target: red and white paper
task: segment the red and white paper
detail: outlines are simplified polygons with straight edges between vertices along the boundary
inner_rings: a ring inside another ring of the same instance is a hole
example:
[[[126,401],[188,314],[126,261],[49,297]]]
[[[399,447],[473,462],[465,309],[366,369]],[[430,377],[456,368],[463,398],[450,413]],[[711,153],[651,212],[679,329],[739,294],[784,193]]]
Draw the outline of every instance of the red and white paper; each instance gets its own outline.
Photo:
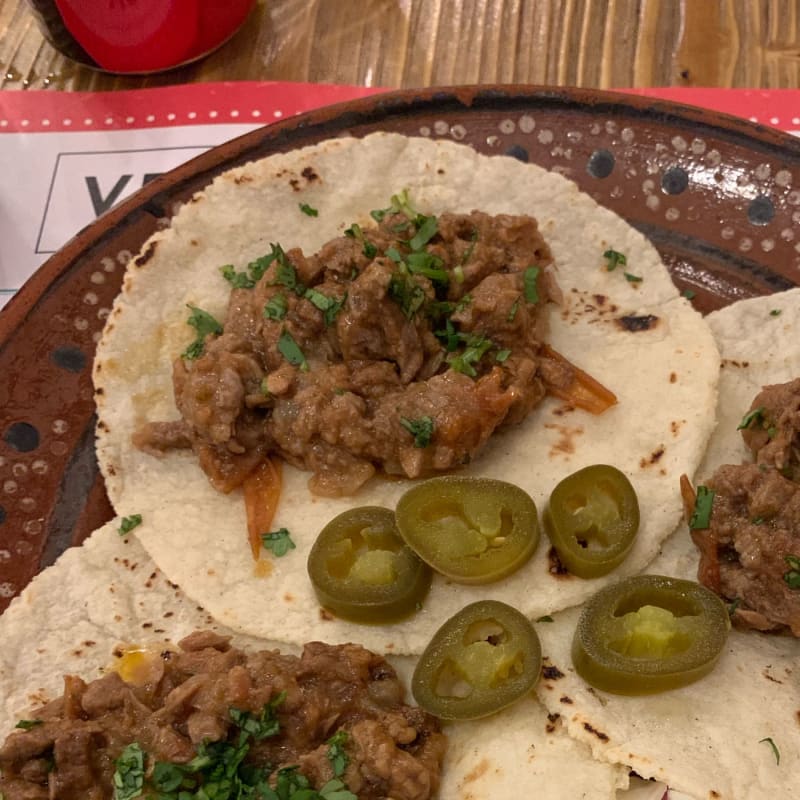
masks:
[[[0,92],[0,308],[36,269],[85,225],[152,178],[217,145],[260,126],[316,108],[382,91],[372,88],[274,82],[245,82],[201,84],[105,93],[73,93],[42,91]],[[773,91],[660,89],[638,91],[647,95],[712,108],[800,134],[800,91]]]

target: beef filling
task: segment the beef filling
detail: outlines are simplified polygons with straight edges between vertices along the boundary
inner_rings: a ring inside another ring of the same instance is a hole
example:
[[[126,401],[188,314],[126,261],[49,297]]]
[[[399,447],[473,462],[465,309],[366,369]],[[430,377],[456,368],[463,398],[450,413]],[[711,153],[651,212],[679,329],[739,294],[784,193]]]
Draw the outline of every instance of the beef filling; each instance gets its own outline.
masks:
[[[228,272],[233,288],[221,336],[211,332],[189,356],[176,359],[173,368],[175,397],[183,422],[148,423],[133,436],[136,446],[158,455],[171,448],[191,445],[215,488],[232,491],[271,453],[312,474],[310,489],[318,494],[333,496],[352,494],[377,471],[415,478],[468,463],[498,427],[520,422],[545,394],[546,371],[542,371],[543,304],[558,292],[546,269],[553,259],[532,217],[472,213],[424,217],[408,213],[387,213],[376,229],[354,227],[310,257],[297,248],[284,253],[277,247],[255,266],[259,275]]]
[[[705,484],[715,492],[709,528],[692,530],[692,538],[700,550],[699,581],[735,605],[734,619],[745,626],[761,630],[790,630],[793,635],[800,636],[800,588],[792,588],[792,580],[787,580],[792,568],[786,557],[800,556],[800,485],[783,477],[777,470],[751,464],[747,465],[724,465]]]
[[[767,386],[757,395],[743,421],[742,434],[745,442],[752,452],[756,462],[780,470],[784,476],[794,481],[800,481],[800,377],[790,382]]]
[[[144,754],[144,797],[161,797],[156,780],[164,772],[156,763],[181,765],[188,781],[201,785],[210,778],[197,766],[210,760],[229,765],[236,752],[247,751],[233,778],[251,786],[261,779],[273,787],[280,781],[304,782],[318,789],[336,777],[359,799],[425,800],[436,793],[446,742],[434,717],[403,703],[404,690],[388,662],[357,645],[330,646],[320,643],[308,643],[299,658],[270,651],[248,654],[230,646],[228,638],[202,630],[179,642],[179,650],[162,652],[144,685],[126,684],[116,671],[88,684],[75,677],[66,677],[64,696],[31,713],[23,729],[12,732],[0,750],[0,796],[8,800],[106,800],[114,795],[115,773],[118,781],[126,774],[125,764],[136,750]]]

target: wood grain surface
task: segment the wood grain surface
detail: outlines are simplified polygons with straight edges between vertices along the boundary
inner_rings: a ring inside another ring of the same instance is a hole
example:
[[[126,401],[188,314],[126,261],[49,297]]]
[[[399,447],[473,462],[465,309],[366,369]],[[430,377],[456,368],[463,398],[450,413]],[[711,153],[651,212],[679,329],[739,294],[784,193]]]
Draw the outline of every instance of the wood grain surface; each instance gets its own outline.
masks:
[[[121,77],[98,73],[70,62],[45,42],[23,0],[0,0],[0,89],[51,88],[74,90],[108,90],[216,80],[290,80],[391,87],[414,87],[463,84],[526,83],[596,87],[687,86],[797,88],[800,84],[800,2],[796,0],[260,0],[244,27],[227,44],[201,62],[158,75]]]

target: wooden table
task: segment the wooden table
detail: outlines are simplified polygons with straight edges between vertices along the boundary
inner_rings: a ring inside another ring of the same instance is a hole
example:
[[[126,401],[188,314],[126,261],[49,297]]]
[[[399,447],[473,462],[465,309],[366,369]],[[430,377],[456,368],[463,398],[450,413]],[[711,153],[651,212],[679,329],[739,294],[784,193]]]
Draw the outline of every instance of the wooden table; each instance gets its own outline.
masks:
[[[73,90],[106,90],[219,80],[289,80],[394,87],[466,84],[523,83],[601,87],[691,86],[793,88],[800,86],[800,3],[796,0],[260,0],[244,28],[225,46],[200,63],[155,76],[125,78],[100,74],[71,63],[45,42],[22,0],[0,0],[0,87],[5,89],[50,88]]]

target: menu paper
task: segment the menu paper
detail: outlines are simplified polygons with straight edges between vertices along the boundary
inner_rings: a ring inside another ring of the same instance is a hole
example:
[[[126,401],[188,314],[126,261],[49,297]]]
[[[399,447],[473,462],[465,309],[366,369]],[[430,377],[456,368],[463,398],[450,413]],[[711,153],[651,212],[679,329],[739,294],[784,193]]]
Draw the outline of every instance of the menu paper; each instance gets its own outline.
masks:
[[[152,179],[215,146],[261,126],[316,108],[376,93],[375,88],[277,82],[244,82],[183,85],[153,89],[98,93],[36,91],[0,92],[0,308],[40,265],[85,226]],[[800,134],[800,91],[648,89],[636,93],[708,107]]]

